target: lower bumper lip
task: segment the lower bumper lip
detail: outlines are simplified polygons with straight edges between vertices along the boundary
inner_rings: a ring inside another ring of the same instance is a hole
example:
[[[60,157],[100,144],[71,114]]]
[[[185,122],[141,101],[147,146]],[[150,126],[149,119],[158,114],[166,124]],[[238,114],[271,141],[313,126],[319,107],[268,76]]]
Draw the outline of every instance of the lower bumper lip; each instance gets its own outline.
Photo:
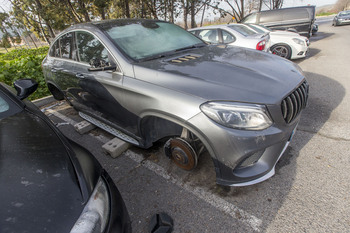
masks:
[[[277,159],[275,164],[271,170],[268,173],[261,177],[252,181],[251,181],[240,183],[232,184],[228,186],[230,186],[237,187],[253,185],[264,181],[272,177],[275,173],[275,166],[284,153],[288,146],[289,146],[290,142],[289,140],[285,145],[283,149]]]

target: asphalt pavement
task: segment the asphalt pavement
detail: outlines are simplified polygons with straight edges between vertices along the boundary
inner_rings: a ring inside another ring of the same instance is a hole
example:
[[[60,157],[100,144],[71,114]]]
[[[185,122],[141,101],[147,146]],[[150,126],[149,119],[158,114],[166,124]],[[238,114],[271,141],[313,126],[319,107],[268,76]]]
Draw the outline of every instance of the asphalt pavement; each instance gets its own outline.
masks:
[[[133,147],[115,159],[103,153],[102,145],[114,137],[97,128],[86,134],[81,135],[74,130],[73,124],[82,120],[74,109],[64,102],[49,103],[43,110],[65,135],[89,149],[109,173],[117,185],[125,201],[132,220],[133,232],[148,232],[148,224],[153,214],[161,212],[167,212],[174,220],[174,232],[350,232],[350,171],[350,126],[349,121],[350,97],[350,65],[349,60],[350,42],[350,26],[332,27],[330,21],[323,20],[319,25],[319,33],[311,38],[310,52],[308,58],[295,61],[303,69],[310,86],[309,104],[304,112],[292,142],[277,165],[275,176],[259,184],[246,187],[224,187],[215,184],[215,176],[212,163],[208,154],[204,154],[200,159],[198,168],[191,172],[182,171],[165,158],[162,148],[162,141],[147,151]]]

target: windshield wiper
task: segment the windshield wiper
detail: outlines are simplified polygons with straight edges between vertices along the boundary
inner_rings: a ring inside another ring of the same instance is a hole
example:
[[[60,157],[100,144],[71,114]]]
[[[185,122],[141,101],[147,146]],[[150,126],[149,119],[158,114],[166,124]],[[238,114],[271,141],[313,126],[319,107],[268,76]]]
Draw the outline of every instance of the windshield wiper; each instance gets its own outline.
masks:
[[[175,50],[175,52],[186,50],[190,49],[199,48],[205,46],[205,44],[204,43],[200,43],[198,44],[197,44],[181,48]]]
[[[199,48],[207,45],[203,43],[198,43],[200,44],[197,44],[185,47],[171,51],[159,54],[152,55],[144,58],[138,59],[139,62],[150,61],[148,60],[153,60],[169,56],[174,55],[174,53],[181,51],[190,49]]]

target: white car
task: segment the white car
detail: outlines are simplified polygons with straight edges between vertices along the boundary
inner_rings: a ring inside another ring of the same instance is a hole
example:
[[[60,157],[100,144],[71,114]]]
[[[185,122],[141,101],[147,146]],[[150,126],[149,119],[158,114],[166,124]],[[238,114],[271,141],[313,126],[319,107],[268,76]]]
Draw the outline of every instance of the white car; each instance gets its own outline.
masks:
[[[254,24],[246,24],[254,30],[259,33],[269,32],[271,45],[270,50],[273,54],[289,59],[296,59],[303,58],[307,55],[309,46],[309,41],[307,37],[301,36],[297,33],[288,31],[273,31],[265,26]]]
[[[270,45],[270,40],[269,33],[265,32],[260,33],[243,24],[227,24],[225,25],[215,25],[196,28],[190,29],[188,31],[205,41],[212,44],[218,44],[231,45],[253,49],[268,52]]]

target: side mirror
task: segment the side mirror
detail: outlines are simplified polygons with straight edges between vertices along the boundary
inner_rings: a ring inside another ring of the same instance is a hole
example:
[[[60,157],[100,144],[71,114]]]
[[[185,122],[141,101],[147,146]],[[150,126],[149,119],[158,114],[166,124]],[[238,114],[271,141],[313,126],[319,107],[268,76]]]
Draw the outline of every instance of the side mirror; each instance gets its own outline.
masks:
[[[25,99],[26,98],[30,95],[35,92],[38,86],[38,83],[35,81],[31,79],[19,79],[21,80],[17,80],[14,82],[14,86],[17,92],[17,97],[21,100]]]
[[[116,65],[112,64],[109,63],[102,59],[92,59],[90,62],[90,68],[88,68],[88,71],[99,71],[112,70],[116,70]]]

